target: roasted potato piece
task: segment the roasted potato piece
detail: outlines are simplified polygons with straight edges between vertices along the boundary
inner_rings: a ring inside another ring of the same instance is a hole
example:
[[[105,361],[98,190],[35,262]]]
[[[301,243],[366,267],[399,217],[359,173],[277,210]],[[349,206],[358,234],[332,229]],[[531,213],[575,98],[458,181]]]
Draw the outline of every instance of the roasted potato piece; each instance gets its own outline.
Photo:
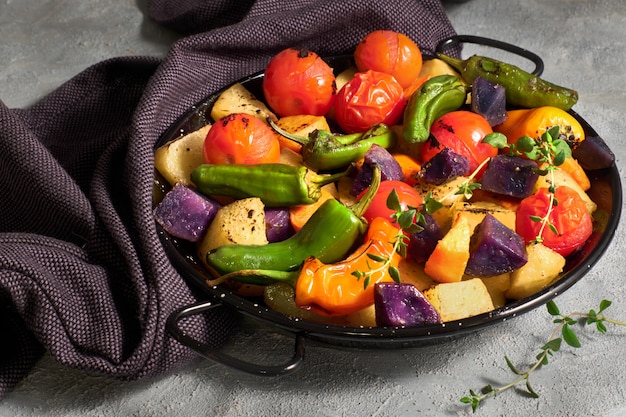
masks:
[[[218,97],[213,106],[210,115],[212,119],[216,121],[230,114],[237,113],[243,113],[252,115],[264,121],[269,117],[276,120],[276,116],[263,102],[258,99],[240,83],[235,83]]]
[[[493,310],[494,307],[490,293],[482,280],[478,278],[456,282],[439,284],[425,291],[423,293],[439,313],[443,322],[463,319]]]
[[[206,125],[200,129],[160,146],[155,152],[155,168],[167,181],[172,186],[178,183],[185,185],[191,185],[190,176],[191,172],[199,165],[204,163],[203,149],[204,141],[210,125]]]
[[[565,258],[542,244],[538,243],[532,243],[527,246],[528,262],[523,266],[517,270],[512,272],[510,286],[506,292],[507,298],[518,300],[534,294],[547,286],[556,279],[561,272],[566,262]]]

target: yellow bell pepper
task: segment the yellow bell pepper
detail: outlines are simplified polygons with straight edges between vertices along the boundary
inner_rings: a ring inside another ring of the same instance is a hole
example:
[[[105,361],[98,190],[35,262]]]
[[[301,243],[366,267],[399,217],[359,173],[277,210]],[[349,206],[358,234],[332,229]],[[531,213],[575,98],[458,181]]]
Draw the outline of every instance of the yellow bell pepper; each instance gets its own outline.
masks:
[[[583,127],[572,115],[565,111],[556,107],[548,106],[529,109],[519,109],[507,111],[507,117],[506,121],[499,125],[494,127],[494,131],[504,134],[507,138],[509,143],[515,143],[520,137],[527,136],[534,138],[539,138],[545,132],[555,126],[560,126],[560,134],[559,138],[565,140],[572,145],[581,142],[585,139],[585,135]]]

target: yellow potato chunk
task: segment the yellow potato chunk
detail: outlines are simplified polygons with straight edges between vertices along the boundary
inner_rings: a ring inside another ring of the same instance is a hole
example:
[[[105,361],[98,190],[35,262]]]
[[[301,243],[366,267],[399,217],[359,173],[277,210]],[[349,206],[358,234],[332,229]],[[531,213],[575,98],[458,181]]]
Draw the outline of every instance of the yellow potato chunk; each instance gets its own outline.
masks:
[[[481,279],[477,278],[451,283],[441,283],[423,292],[425,296],[439,313],[443,322],[447,322],[466,318],[487,312],[492,311],[494,307],[491,297],[487,288]]]
[[[187,185],[191,185],[190,174],[198,165],[204,163],[203,148],[205,138],[211,125],[207,125],[202,128],[165,144],[156,149],[155,154],[155,168],[166,180],[172,186],[177,183]]]
[[[258,99],[240,83],[235,83],[221,94],[214,103],[210,115],[212,119],[216,121],[231,114],[238,113],[245,113],[256,117],[264,121],[269,117],[276,120],[276,115],[261,101]]]
[[[525,265],[511,273],[511,279],[510,286],[506,292],[507,298],[518,300],[529,296],[539,291],[547,286],[557,278],[565,265],[566,261],[564,257],[543,245],[539,243],[532,243],[527,245],[528,261]]]
[[[515,231],[515,219],[516,215],[514,210],[508,209],[492,202],[480,201],[475,202],[457,201],[451,207],[451,211],[452,219],[456,218],[461,212],[465,213],[470,224],[470,228],[473,230],[485,218],[486,214],[490,214],[510,229]]]
[[[265,218],[264,205],[259,198],[254,197],[250,198],[237,200],[219,209],[215,217],[209,226],[205,235],[198,245],[198,251],[200,259],[205,262],[207,252],[220,246],[230,244],[247,244],[262,245],[268,243],[265,227]]]

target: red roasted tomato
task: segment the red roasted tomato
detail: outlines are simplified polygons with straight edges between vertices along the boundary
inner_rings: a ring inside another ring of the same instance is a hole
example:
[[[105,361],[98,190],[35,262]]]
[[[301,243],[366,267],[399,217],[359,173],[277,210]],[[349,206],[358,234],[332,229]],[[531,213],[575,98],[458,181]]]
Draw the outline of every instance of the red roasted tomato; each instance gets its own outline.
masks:
[[[409,38],[405,35],[391,30],[378,30],[372,32],[365,36],[355,49],[354,55],[356,66],[359,71],[373,70],[386,73],[392,75],[404,89],[410,87],[419,76],[422,66],[422,55],[418,46]]]
[[[403,113],[406,102],[402,87],[390,74],[369,70],[369,71],[356,73],[354,77],[340,89],[335,99],[334,111],[336,120],[340,127],[347,133],[365,132],[373,125],[381,123],[391,125],[398,123]]]
[[[424,163],[441,150],[441,146],[450,148],[456,152],[468,158],[470,163],[470,170],[473,171],[486,159],[495,156],[498,152],[497,148],[482,142],[482,138],[493,131],[489,123],[483,116],[470,111],[460,110],[447,113],[436,120],[431,127],[431,133],[436,140],[429,139],[424,145],[422,149],[422,159]],[[462,142],[465,146],[458,143],[458,141]]]
[[[236,113],[224,117],[213,124],[209,130],[204,142],[203,149],[205,162],[213,164],[232,164],[241,163],[245,164],[268,163],[275,163],[279,161],[280,155],[280,146],[276,135],[270,126],[253,116],[246,114]]]
[[[401,207],[403,211],[410,207],[418,207],[423,203],[423,199],[417,190],[405,182],[396,180],[386,180],[381,182],[377,193],[364,214],[363,217],[369,222],[376,217],[383,217],[389,220],[394,211],[387,207],[387,200],[390,193],[395,189],[399,199]],[[367,190],[366,188],[356,199],[360,200]]]
[[[272,110],[281,116],[288,116],[305,114],[319,116],[326,114],[331,107],[336,90],[335,78],[332,68],[315,53],[308,50],[289,48],[282,51],[272,58],[266,67],[262,85],[264,96]]]
[[[541,235],[543,239],[542,243],[547,247],[564,256],[568,255],[583,244],[591,236],[593,227],[592,220],[585,203],[576,191],[566,186],[557,186],[554,196],[558,202],[552,209],[548,221],[556,228],[557,234],[549,227],[545,227]],[[527,243],[535,239],[539,234],[542,223],[532,219],[544,218],[548,210],[550,194],[548,188],[542,188],[537,193],[522,200],[516,212],[516,232],[525,239]]]

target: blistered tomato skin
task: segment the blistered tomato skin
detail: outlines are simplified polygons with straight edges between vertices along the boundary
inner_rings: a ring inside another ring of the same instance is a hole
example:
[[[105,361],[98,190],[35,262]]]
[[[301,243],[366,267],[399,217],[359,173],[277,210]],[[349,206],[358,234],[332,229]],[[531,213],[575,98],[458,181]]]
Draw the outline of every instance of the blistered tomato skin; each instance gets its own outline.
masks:
[[[431,134],[436,140],[429,139],[425,144],[422,150],[422,158],[424,163],[439,151],[441,146],[448,147],[452,149],[456,152],[468,158],[470,162],[470,170],[473,171],[477,169],[479,164],[489,158],[497,155],[498,149],[486,143],[482,143],[482,139],[488,134],[493,132],[490,124],[484,117],[476,113],[464,110],[460,110],[447,113],[433,122],[430,130]]]
[[[405,211],[410,207],[417,208],[423,203],[423,199],[417,190],[405,182],[396,180],[387,180],[381,182],[377,193],[363,215],[363,217],[370,223],[375,217],[383,217],[390,220],[395,211],[387,207],[387,200],[392,191],[396,191],[402,210]],[[367,188],[356,197],[358,202],[367,191]],[[393,224],[398,227],[396,223]]]
[[[280,146],[274,131],[267,124],[253,116],[246,114],[236,113],[227,116],[219,120],[212,125],[208,132],[203,145],[204,159],[206,163],[215,164],[241,164],[274,163],[278,162],[280,157]]]
[[[340,89],[335,99],[334,111],[336,120],[340,127],[347,133],[353,133],[364,132],[374,125],[381,123],[390,126],[398,123],[402,117],[406,101],[402,87],[391,75],[376,71],[368,70],[369,71],[356,73],[354,77]]]
[[[356,66],[359,71],[373,70],[389,74],[393,76],[404,89],[408,88],[416,80],[420,73],[422,65],[422,56],[419,47],[409,38],[403,34],[387,30],[378,30],[367,34],[356,47],[354,55]]]
[[[586,242],[593,232],[593,221],[586,207],[585,203],[574,190],[566,186],[558,186],[555,191],[554,197],[558,203],[553,206],[549,216],[549,224],[553,225],[557,233],[550,227],[546,225],[541,234],[543,245],[566,257]],[[550,191],[546,188],[542,188],[535,194],[522,200],[516,211],[516,232],[525,239],[527,243],[532,241],[539,235],[541,228],[541,223],[532,219],[537,218],[545,218],[550,202]]]
[[[335,77],[332,68],[315,53],[308,50],[289,48],[282,51],[272,58],[265,70],[262,87],[266,101],[275,113],[282,117],[305,114],[319,116],[326,114],[331,108],[336,91]]]

